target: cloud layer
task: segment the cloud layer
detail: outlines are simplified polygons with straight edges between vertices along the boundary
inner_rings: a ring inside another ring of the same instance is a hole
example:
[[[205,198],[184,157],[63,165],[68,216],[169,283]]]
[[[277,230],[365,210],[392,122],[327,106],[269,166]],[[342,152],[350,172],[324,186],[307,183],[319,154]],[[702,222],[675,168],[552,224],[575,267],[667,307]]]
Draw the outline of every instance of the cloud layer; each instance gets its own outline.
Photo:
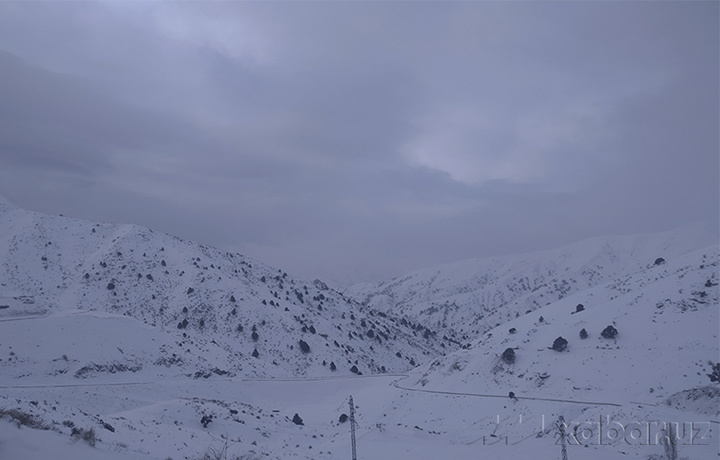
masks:
[[[0,193],[23,207],[92,219],[132,222],[247,254],[309,278],[321,277],[340,283],[379,279],[426,265],[472,257],[545,248],[603,234],[660,231],[698,220],[708,220],[717,232],[719,185],[718,4],[714,2],[467,3],[421,2],[209,2],[3,2],[0,13]]]

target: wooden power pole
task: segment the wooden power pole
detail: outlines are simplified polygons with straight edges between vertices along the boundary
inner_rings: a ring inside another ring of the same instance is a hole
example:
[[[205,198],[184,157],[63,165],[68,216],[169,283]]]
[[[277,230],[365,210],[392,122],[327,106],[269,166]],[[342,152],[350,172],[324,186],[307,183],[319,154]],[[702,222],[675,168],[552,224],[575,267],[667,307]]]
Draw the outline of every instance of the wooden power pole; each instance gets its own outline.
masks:
[[[564,416],[560,415],[557,425],[559,432],[561,440],[561,450],[562,460],[568,460],[567,454],[566,443],[565,423]]]
[[[352,460],[357,460],[356,451],[355,425],[355,419],[354,404],[352,396],[350,396],[349,401],[350,410],[350,414],[349,418],[350,420],[351,434],[352,456]]]

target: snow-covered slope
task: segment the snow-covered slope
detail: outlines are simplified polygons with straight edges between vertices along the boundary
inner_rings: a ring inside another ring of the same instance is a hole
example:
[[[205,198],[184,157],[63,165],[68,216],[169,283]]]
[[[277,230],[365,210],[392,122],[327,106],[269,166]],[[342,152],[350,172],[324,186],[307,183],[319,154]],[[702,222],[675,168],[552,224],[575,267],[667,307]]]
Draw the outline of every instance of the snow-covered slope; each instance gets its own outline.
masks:
[[[411,384],[419,388],[497,394],[508,394],[511,390],[520,398],[528,397],[610,401],[620,403],[639,401],[656,404],[664,402],[683,392],[710,384],[711,363],[718,361],[718,325],[720,321],[718,282],[719,249],[714,246],[672,259],[673,260],[569,296],[493,329],[467,348],[437,359],[419,369],[423,375]],[[559,336],[568,343],[561,352],[552,348]],[[603,337],[603,331],[611,325],[618,334],[612,338]],[[507,349],[512,349],[512,358],[502,359]],[[583,329],[587,334],[586,338],[580,337]],[[714,415],[718,415],[718,407],[714,406]]]
[[[715,243],[718,239],[702,224],[695,224],[665,233],[632,236],[595,238],[557,249],[525,254],[469,260],[418,270],[386,282],[356,285],[345,291],[347,296],[376,309],[401,315],[419,324],[452,337],[454,332],[466,342],[507,321],[589,288],[651,267],[658,258],[669,260],[696,249]]]
[[[349,399],[354,397],[358,458],[431,460],[560,458],[555,422],[562,416],[567,424],[569,457],[588,460],[663,459],[663,421],[678,424],[678,458],[717,458],[720,397],[718,246],[698,247],[703,232],[690,229],[655,236],[598,239],[555,251],[458,263],[416,273],[383,285],[383,292],[360,288],[368,305],[358,304],[319,281],[305,282],[253,260],[133,226],[93,223],[27,212],[0,201],[0,459],[27,460],[52,459],[333,459],[350,457]],[[568,343],[562,351],[550,349],[561,335]],[[601,337],[608,325],[619,331],[614,338]],[[451,328],[465,333],[461,350]]]
[[[141,381],[105,373],[89,383],[82,379],[59,384],[49,375],[32,386],[21,378],[0,380],[0,410],[17,411],[21,419],[36,417],[56,432],[34,436],[42,454],[65,460],[90,454],[71,442],[73,430],[95,429],[97,458],[113,458],[112,452],[126,454],[128,458],[207,458],[336,459],[350,456],[349,424],[338,419],[348,412],[348,395],[354,396],[359,458],[389,459],[406,458],[500,459],[561,458],[556,423],[562,415],[568,436],[568,457],[590,460],[663,460],[667,422],[677,425],[677,458],[702,459],[718,457],[718,410],[720,399],[718,345],[720,251],[715,245],[568,296],[490,331],[466,348],[439,358],[404,375],[303,379],[170,378],[160,375]],[[33,334],[52,336],[56,347],[67,347],[48,317],[29,316],[0,324],[2,335],[12,343],[25,342],[10,365],[29,369],[28,356],[33,356],[33,342],[20,339]],[[23,460],[36,458],[26,445],[31,436],[0,420],[0,442],[11,443],[6,451]],[[66,320],[86,322],[81,330],[90,331],[101,312],[66,313]],[[139,353],[159,336],[148,334],[143,342],[122,351],[126,354]],[[113,317],[118,335],[132,334],[123,322],[132,319]],[[562,352],[550,349],[560,335],[569,342]],[[619,332],[611,339],[601,335],[610,324]],[[55,369],[62,369],[72,357],[55,359]],[[514,360],[507,362],[501,358],[507,348],[514,350]],[[292,422],[296,413],[303,419],[303,426]],[[109,348],[96,351],[100,355],[113,352]],[[589,335],[580,337],[583,328]]]
[[[360,373],[403,372],[452,347],[451,343],[416,330],[405,320],[358,305],[318,280],[310,283],[297,280],[286,273],[243,256],[222,251],[132,225],[103,224],[24,211],[4,202],[0,203],[0,322],[0,328],[26,328],[26,334],[0,344],[2,376],[31,381],[49,372],[57,378],[88,378],[98,373],[137,373],[209,376],[217,375],[286,376]],[[40,317],[31,322],[16,321],[28,317]]]

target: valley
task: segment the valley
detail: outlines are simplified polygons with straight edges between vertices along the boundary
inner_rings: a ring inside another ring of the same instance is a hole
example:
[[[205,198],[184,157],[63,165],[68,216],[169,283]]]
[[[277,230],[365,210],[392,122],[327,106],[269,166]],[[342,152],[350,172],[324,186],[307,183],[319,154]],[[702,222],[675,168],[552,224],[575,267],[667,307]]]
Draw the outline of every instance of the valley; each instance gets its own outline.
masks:
[[[546,252],[464,262],[422,270],[376,286],[362,285],[340,292],[320,280],[308,282],[254,260],[134,226],[95,223],[28,212],[3,203],[0,220],[0,459],[321,459],[350,458],[349,397],[355,404],[358,458],[395,459],[560,458],[558,421],[563,417],[569,459],[664,459],[668,423],[674,424],[678,458],[706,459],[717,456],[720,390],[718,386],[719,250],[695,227],[661,234],[597,239]]]

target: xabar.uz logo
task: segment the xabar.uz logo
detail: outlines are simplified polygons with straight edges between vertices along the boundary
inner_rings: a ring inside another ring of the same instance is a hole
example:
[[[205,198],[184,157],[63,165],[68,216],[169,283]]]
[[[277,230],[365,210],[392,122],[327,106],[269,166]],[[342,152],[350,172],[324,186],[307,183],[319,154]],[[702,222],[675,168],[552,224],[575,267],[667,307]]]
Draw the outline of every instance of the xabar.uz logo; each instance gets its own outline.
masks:
[[[551,421],[542,414],[539,430],[533,432],[537,434],[555,432],[556,443],[560,444],[564,438],[567,445],[614,445],[618,444],[639,445],[663,445],[669,443],[679,445],[709,445],[711,441],[710,432],[710,422],[683,422],[633,421],[626,423],[613,419],[609,416],[601,417],[596,421],[592,420],[580,422]],[[511,441],[510,436],[501,437],[495,436],[481,438],[483,444],[516,444],[533,436],[530,432],[528,436],[522,436]],[[518,425],[523,424],[523,417],[519,416]],[[497,423],[500,424],[501,417],[497,416]]]
[[[670,442],[681,445],[710,445],[710,422],[648,422],[634,421],[625,423],[605,417],[600,417],[599,421],[574,422],[562,423],[568,445],[609,445],[621,443],[632,445],[660,445]],[[561,442],[560,436],[558,436],[557,443]]]

